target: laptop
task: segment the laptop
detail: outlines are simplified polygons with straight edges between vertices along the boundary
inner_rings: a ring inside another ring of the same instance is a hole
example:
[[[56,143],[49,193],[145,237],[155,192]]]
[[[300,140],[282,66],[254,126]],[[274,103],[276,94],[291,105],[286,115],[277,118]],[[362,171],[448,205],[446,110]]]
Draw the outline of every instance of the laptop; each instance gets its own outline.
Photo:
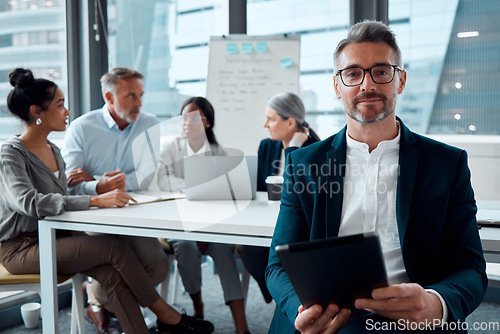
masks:
[[[257,156],[245,156],[241,155],[233,156],[218,156],[194,155],[184,159],[184,171],[185,187],[183,190],[188,200],[250,200],[255,199],[256,195],[257,161]]]
[[[354,308],[354,300],[358,298],[370,298],[372,289],[388,286],[387,275],[379,238],[375,233],[369,233],[279,245],[275,249],[281,263],[287,274],[302,305],[307,308],[315,304],[325,307],[332,302],[340,307]]]

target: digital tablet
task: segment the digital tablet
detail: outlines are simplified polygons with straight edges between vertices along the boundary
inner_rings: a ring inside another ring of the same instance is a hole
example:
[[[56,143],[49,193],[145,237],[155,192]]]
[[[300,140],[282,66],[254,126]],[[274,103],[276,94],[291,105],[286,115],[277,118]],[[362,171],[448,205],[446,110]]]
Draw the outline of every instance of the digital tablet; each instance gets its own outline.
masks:
[[[302,305],[307,307],[317,304],[325,307],[332,302],[340,307],[354,308],[354,300],[358,298],[370,298],[372,289],[388,286],[387,275],[379,238],[375,233],[370,233],[303,242],[280,245],[275,248],[281,263],[289,278]]]

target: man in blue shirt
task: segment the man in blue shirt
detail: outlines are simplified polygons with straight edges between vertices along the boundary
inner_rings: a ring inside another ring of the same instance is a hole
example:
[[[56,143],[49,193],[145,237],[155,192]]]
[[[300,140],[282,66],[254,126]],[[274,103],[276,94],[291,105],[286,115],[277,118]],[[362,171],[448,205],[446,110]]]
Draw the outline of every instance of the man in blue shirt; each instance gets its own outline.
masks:
[[[135,70],[124,68],[115,68],[101,77],[102,93],[106,104],[100,109],[94,110],[80,117],[71,123],[66,132],[62,153],[68,173],[68,189],[71,194],[87,194],[92,195],[101,194],[116,189],[131,191],[147,188],[152,178],[141,178],[136,171],[132,150],[132,144],[138,135],[159,123],[157,116],[140,111],[143,93],[143,75]],[[154,283],[157,284],[163,280],[168,271],[166,256],[157,240],[152,238],[130,237],[122,237],[128,239],[138,257]],[[106,295],[98,283],[94,281],[88,290],[90,306],[86,309],[87,314],[94,322],[99,333],[114,332],[109,323],[109,314],[104,307],[107,301]]]

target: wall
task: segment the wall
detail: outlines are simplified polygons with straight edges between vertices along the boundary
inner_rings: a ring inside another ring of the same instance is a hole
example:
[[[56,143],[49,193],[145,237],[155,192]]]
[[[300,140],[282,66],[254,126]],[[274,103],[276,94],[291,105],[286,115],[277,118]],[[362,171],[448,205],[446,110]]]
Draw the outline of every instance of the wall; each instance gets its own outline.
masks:
[[[468,154],[469,162],[469,166],[471,170],[471,180],[476,196],[476,200],[500,200],[500,136],[463,136],[457,135],[453,136],[437,135],[429,136],[429,137],[466,150]]]
[[[437,135],[429,136],[429,137],[466,150],[468,154],[469,162],[469,166],[471,170],[471,179],[477,200],[495,200],[500,201],[500,136],[463,136],[457,135],[453,136]],[[51,141],[60,146],[62,143],[62,139],[54,139]],[[0,145],[4,143],[0,140]]]

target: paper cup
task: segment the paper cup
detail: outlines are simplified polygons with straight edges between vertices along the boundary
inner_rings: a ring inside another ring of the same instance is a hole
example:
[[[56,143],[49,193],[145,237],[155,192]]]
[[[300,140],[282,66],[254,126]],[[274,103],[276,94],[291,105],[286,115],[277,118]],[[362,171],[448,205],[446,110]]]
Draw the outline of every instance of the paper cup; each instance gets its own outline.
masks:
[[[281,176],[268,176],[265,181],[266,183],[267,190],[268,196],[268,200],[280,200],[281,198],[282,187],[283,181],[283,177]]]
[[[21,313],[24,324],[26,328],[34,328],[38,326],[40,317],[41,305],[42,304],[34,302],[32,303],[27,303],[22,305],[21,308]]]

